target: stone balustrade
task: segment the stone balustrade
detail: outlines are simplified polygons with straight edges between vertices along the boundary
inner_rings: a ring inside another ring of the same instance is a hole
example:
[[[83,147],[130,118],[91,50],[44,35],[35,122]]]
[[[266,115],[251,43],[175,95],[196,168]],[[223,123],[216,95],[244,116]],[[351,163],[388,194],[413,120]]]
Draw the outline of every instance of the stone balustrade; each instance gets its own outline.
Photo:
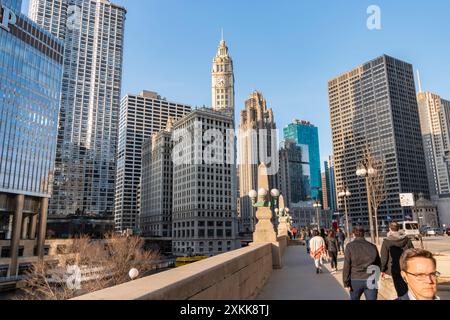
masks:
[[[75,300],[248,300],[256,298],[272,274],[273,268],[273,243],[255,243],[250,246],[175,269],[133,281],[76,298]],[[284,252],[287,241],[283,237],[280,252]]]

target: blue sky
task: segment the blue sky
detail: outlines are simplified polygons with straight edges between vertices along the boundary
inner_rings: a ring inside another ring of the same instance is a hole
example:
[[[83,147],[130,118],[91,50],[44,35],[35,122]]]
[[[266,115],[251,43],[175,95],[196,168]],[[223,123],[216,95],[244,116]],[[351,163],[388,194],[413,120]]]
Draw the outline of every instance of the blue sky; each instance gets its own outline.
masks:
[[[211,104],[211,83],[210,76],[212,59],[216,52],[222,26],[234,61],[236,82],[236,116],[244,106],[244,101],[253,90],[261,91],[274,111],[277,124],[280,130],[295,118],[310,121],[319,127],[321,152],[324,160],[332,151],[330,121],[328,106],[327,81],[334,77],[384,53],[409,62],[420,70],[424,89],[437,93],[450,100],[450,1],[446,0],[370,0],[226,0],[113,0],[127,8],[123,85],[122,93],[137,93],[143,89],[156,91],[171,100],[199,106]],[[368,5],[377,4],[381,8],[382,30],[369,31],[366,26]]]

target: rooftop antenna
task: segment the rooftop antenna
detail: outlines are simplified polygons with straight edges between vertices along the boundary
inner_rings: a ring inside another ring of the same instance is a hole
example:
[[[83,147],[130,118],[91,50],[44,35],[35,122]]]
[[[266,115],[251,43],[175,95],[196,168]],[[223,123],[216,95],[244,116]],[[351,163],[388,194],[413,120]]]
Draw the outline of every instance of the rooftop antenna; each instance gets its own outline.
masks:
[[[423,92],[422,91],[422,81],[421,83],[420,73],[418,69],[417,68],[417,73],[419,88],[419,93]]]

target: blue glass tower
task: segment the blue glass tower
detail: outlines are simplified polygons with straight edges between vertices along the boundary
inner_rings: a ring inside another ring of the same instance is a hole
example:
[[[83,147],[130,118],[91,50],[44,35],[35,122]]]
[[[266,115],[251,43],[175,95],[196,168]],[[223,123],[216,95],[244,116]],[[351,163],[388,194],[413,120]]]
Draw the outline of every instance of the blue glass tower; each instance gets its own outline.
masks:
[[[21,267],[18,258],[21,240],[37,240],[37,255],[43,257],[48,205],[48,200],[52,193],[58,122],[59,105],[62,77],[62,68],[64,48],[63,43],[20,13],[21,0],[2,0],[0,8],[0,240],[10,241],[10,259],[8,275],[14,278]]]
[[[294,141],[299,145],[303,146],[304,153],[302,157],[310,163],[311,177],[311,192],[310,192],[312,200],[322,200],[321,192],[322,186],[320,153],[318,128],[311,124],[310,122],[296,120],[285,128],[284,129],[284,139]],[[308,158],[306,158],[306,149],[308,152]]]

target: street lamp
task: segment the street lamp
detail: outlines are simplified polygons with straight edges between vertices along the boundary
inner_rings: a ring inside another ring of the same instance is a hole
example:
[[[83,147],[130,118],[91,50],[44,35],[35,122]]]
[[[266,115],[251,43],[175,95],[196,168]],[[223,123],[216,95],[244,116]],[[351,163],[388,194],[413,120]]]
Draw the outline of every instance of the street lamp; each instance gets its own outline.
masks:
[[[338,196],[344,199],[345,211],[346,229],[347,236],[348,238],[350,237],[349,224],[348,211],[348,207],[347,202],[350,196],[351,196],[351,192],[347,189],[344,191],[340,192]]]
[[[316,215],[318,230],[320,233],[320,215],[319,211],[322,206],[319,200],[317,200],[313,205],[313,206],[316,210]]]
[[[256,208],[264,207],[268,208],[269,207],[276,206],[279,198],[280,196],[280,191],[276,189],[271,190],[269,196],[269,192],[268,190],[264,188],[260,188],[257,193],[256,189],[249,192],[249,196],[252,202],[252,206]]]
[[[373,219],[372,208],[371,199],[370,197],[371,193],[369,181],[369,177],[373,177],[377,174],[376,170],[370,165],[368,165],[360,164],[356,172],[357,177],[365,178],[366,186],[367,197],[369,213],[369,222],[371,239],[372,243],[375,243],[374,232]]]

